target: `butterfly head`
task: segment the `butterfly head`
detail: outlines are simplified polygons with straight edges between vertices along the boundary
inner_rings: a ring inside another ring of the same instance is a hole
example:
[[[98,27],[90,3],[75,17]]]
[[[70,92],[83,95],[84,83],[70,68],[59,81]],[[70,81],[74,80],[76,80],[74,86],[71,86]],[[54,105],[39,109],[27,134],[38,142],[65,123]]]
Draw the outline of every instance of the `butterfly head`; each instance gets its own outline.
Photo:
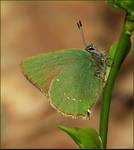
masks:
[[[87,45],[85,49],[86,50],[89,52],[95,52],[99,50],[95,47],[95,45],[91,43],[92,44]]]

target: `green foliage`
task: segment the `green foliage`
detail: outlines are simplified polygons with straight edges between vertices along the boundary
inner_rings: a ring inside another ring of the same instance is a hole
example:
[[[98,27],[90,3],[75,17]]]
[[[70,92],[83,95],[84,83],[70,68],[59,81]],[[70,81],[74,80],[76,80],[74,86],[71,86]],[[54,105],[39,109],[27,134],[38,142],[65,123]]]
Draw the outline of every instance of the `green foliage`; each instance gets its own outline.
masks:
[[[126,19],[125,22],[126,20],[125,27],[126,33],[130,34],[131,36],[133,29],[134,31],[134,0],[108,0],[112,6],[117,7],[115,8],[120,8],[124,10],[125,10],[126,14]]]
[[[123,9],[128,13],[129,19],[129,20],[133,20],[134,22],[134,0],[109,0],[110,3],[115,7]]]
[[[59,128],[68,134],[78,145],[81,149],[100,149],[104,148],[102,147],[102,143],[101,139],[97,133],[95,129],[89,128],[68,128],[63,126],[59,126]]]
[[[131,46],[131,40],[130,38],[134,29],[134,1],[132,0],[127,0],[129,1],[123,0],[111,0],[112,4],[117,7],[123,8],[126,12],[126,14],[120,37],[119,38],[118,43],[111,46],[113,47],[110,48],[109,57],[110,55],[113,59],[111,68],[107,68],[107,75],[108,75],[106,84],[105,85],[103,92],[102,100],[102,104],[100,118],[100,129],[99,134],[101,137],[103,143],[103,147],[106,148],[107,144],[108,123],[109,119],[110,106],[111,102],[112,90],[114,86],[115,81],[121,66],[126,57],[130,50]]]

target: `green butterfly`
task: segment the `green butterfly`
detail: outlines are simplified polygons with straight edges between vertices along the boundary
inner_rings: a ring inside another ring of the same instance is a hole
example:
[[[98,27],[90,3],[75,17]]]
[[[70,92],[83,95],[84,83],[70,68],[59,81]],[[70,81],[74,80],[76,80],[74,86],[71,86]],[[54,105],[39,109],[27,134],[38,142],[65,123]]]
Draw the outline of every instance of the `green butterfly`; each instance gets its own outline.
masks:
[[[49,100],[51,105],[57,110],[62,113],[66,115],[70,115],[76,117],[81,116],[86,117],[90,115],[90,111],[98,96],[103,86],[104,82],[103,82],[105,74],[105,69],[106,67],[105,62],[105,58],[104,54],[97,49],[93,44],[89,44],[91,45],[86,46],[85,50],[77,48],[66,49],[54,52],[50,52],[46,54],[42,54],[25,59],[21,64],[22,69],[25,76],[28,80],[38,88],[47,96]],[[80,21],[77,25],[81,30],[82,25]]]

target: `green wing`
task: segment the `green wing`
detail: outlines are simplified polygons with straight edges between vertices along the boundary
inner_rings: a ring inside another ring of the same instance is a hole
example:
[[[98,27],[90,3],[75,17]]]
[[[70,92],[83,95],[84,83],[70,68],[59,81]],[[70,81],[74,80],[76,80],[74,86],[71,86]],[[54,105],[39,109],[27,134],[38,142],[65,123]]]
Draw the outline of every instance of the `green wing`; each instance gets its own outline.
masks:
[[[51,104],[59,111],[65,114],[75,116],[86,115],[88,111],[96,101],[97,96],[99,93],[101,86],[101,79],[100,79],[96,76],[97,60],[88,52],[84,50],[83,50],[75,48],[71,49],[67,49],[55,52],[40,55],[29,58],[24,60],[21,65],[22,65],[24,75],[26,76],[28,80],[29,80],[47,96],[48,96]]]

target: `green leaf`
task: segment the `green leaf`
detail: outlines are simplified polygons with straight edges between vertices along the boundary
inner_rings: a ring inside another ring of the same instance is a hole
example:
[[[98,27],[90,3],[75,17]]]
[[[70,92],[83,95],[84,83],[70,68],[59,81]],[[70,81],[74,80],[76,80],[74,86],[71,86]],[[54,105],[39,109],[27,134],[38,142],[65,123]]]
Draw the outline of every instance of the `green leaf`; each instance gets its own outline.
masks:
[[[103,85],[103,79],[98,77],[97,75],[97,71],[103,71],[101,66],[99,65],[100,61],[98,57],[97,58],[95,57],[90,53],[85,50],[84,50],[77,48],[69,48],[71,49],[67,49],[40,55],[31,57],[24,60],[21,65],[23,72],[27,79],[43,92],[48,98],[50,102],[51,105],[59,111],[66,115],[87,117],[87,113],[89,109],[91,109],[97,98]]]
[[[65,132],[69,135],[70,135],[70,136],[81,149],[100,149],[104,148],[102,146],[102,142],[100,137],[96,131],[95,129],[89,128],[68,128],[63,126],[59,126],[59,128]]]
[[[115,7],[116,7],[124,9],[128,14],[129,19],[134,21],[134,0],[107,0]]]

